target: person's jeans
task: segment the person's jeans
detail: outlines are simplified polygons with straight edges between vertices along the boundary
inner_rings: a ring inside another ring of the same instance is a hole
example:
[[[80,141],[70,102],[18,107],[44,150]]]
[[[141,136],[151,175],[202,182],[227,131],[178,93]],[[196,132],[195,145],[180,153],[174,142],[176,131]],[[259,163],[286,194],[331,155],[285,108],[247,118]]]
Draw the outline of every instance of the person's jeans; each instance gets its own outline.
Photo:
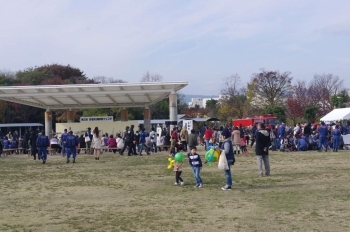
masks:
[[[89,142],[86,142],[86,146],[88,153],[89,154],[93,154],[93,149],[91,147],[91,141],[87,141]]]
[[[145,150],[147,154],[149,153],[148,148],[146,145],[146,143],[141,143],[140,150],[140,154],[141,154],[143,149],[145,149]]]
[[[327,137],[325,136],[320,136],[319,138],[318,145],[318,149],[321,150],[322,148],[322,144],[327,151],[328,145]]]
[[[47,157],[47,148],[45,147],[39,147],[38,150],[38,157],[43,160],[46,161]]]
[[[151,145],[151,150],[156,153],[157,153],[157,146],[156,142],[152,142]]]
[[[196,184],[199,185],[199,184],[203,184],[202,180],[200,176],[200,167],[195,167],[194,165],[192,168],[195,180],[196,180]]]
[[[226,185],[228,186],[232,186],[232,181],[231,168],[232,160],[228,160],[228,165],[229,169],[228,170],[224,170],[224,172],[226,180]]]
[[[187,152],[187,142],[185,141],[181,141],[182,145],[182,150],[185,152]]]
[[[209,140],[205,140],[205,149],[206,151],[209,150],[209,145],[210,147],[209,143]]]
[[[264,163],[265,169],[265,173],[268,177],[270,175],[270,171],[269,156],[267,155],[262,155],[264,156],[258,155],[257,158],[259,173],[260,177],[261,175],[262,177],[263,173],[262,163]]]
[[[76,157],[77,152],[76,154],[76,148],[74,147],[72,148],[66,148],[67,150],[67,159],[69,159],[72,153],[73,156],[73,159],[77,158]]]
[[[276,150],[277,148],[277,143],[276,138],[273,138],[271,143],[272,147],[272,150]]]
[[[62,143],[62,153],[63,155],[66,154],[66,144],[64,143]]]
[[[334,136],[333,141],[333,149],[334,149],[338,150],[339,146],[339,142],[340,138],[338,136]]]

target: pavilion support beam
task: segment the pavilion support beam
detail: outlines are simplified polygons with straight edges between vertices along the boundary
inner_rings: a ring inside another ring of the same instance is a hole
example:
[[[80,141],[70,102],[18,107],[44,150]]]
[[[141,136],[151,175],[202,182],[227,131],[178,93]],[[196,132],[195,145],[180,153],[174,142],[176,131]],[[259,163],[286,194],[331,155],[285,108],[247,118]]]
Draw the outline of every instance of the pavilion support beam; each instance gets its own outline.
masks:
[[[169,98],[169,109],[170,127],[170,131],[174,130],[173,129],[177,124],[178,113],[177,102],[177,94],[174,90],[170,93]]]
[[[70,109],[71,110],[67,110],[66,113],[67,123],[73,123],[74,121],[74,111]]]
[[[151,114],[150,110],[148,106],[146,106],[144,110],[144,127],[146,132],[150,132],[151,130]]]
[[[128,110],[124,108],[121,110],[121,121],[128,121]]]
[[[45,113],[45,135],[49,137],[50,139],[52,136],[52,111],[51,113],[50,109],[47,109]]]

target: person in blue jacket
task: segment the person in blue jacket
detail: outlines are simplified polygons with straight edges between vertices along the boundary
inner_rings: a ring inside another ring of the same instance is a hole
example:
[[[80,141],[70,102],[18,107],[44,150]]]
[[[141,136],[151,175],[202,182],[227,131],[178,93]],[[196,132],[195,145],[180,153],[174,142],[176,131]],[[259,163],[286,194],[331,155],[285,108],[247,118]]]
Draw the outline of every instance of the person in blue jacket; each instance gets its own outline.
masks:
[[[196,180],[196,184],[195,187],[200,188],[204,187],[203,186],[203,182],[200,176],[200,171],[202,168],[202,162],[199,154],[196,153],[196,147],[190,147],[191,151],[189,152],[187,156],[188,156],[189,163],[192,168],[195,180]]]
[[[64,129],[64,133],[62,133],[61,138],[62,154],[63,158],[66,154],[66,139],[68,135],[67,130],[68,129]]]
[[[278,131],[278,135],[281,140],[283,140],[285,138],[286,132],[285,123],[282,123],[279,127],[277,133]]]
[[[305,136],[301,136],[301,137],[298,141],[297,147],[298,145],[298,151],[306,151],[308,146],[308,144],[307,144]]]
[[[44,131],[43,130],[39,136],[38,136],[36,141],[36,145],[38,149],[38,155],[39,159],[42,159],[42,163],[45,164],[47,159],[47,148],[48,148],[50,144],[50,140],[49,140],[48,136],[46,136]]]
[[[322,150],[322,146],[324,147],[326,152],[327,152],[328,146],[328,142],[327,137],[328,133],[328,129],[324,122],[321,122],[321,124],[318,128],[319,139],[318,144],[318,151],[321,152]]]
[[[343,128],[343,135],[345,135],[349,134],[350,130],[350,120],[349,122],[348,120],[347,125],[346,124]]]
[[[338,152],[340,138],[341,136],[341,132],[339,128],[339,125],[336,125],[334,130],[332,131],[333,145],[333,151]]]
[[[142,156],[142,151],[144,148],[148,156],[150,154],[149,149],[146,144],[146,137],[149,137],[149,133],[145,132],[145,130],[143,127],[140,134],[140,139],[139,143],[141,144],[140,152],[140,156]]]
[[[73,163],[75,163],[76,156],[77,152],[76,151],[76,147],[79,143],[79,139],[75,136],[74,136],[72,131],[69,131],[68,136],[66,138],[66,143],[67,155],[67,159],[66,163],[69,163],[70,161],[70,157],[72,153],[73,159]]]
[[[7,136],[5,136],[3,142],[3,149],[10,149],[10,141],[9,141]]]

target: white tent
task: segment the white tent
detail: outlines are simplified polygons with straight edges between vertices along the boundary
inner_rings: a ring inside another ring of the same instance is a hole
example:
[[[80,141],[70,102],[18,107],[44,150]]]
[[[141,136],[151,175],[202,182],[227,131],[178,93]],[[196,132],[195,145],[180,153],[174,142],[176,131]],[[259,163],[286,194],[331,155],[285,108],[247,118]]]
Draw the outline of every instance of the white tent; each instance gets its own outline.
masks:
[[[350,108],[337,108],[339,109],[335,109],[320,119],[320,121],[328,122],[332,122],[340,120],[350,120]]]

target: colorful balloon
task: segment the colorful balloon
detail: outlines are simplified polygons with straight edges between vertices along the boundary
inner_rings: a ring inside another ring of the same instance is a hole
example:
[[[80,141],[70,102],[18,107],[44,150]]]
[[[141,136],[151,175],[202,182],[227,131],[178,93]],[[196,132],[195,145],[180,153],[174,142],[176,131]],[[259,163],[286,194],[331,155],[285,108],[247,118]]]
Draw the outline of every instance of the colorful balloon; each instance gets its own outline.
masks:
[[[175,154],[174,159],[176,162],[182,162],[184,158],[184,155],[180,152],[179,152]]]
[[[207,151],[205,155],[206,163],[209,163],[210,167],[211,166],[213,162],[217,162],[219,160],[220,154],[220,149],[216,148],[212,148],[214,147],[211,148]]]
[[[170,169],[174,167],[175,160],[171,159],[173,158],[168,158],[169,164],[167,168]]]

